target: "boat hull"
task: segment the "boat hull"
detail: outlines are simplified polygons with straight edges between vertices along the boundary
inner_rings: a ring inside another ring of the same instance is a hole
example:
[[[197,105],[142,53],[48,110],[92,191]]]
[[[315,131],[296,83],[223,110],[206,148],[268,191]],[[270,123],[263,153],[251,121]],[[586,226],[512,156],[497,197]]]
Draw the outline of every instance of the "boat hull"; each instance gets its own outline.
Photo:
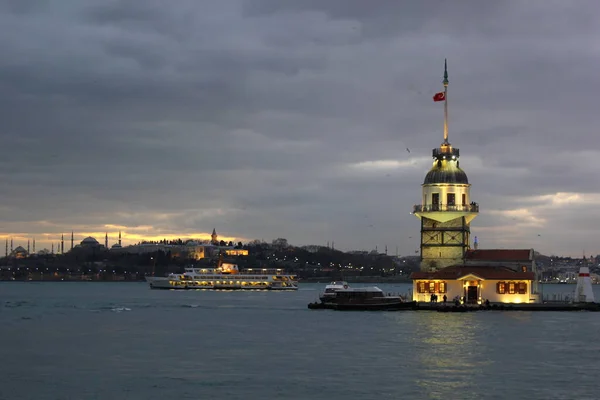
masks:
[[[338,304],[332,302],[310,303],[308,306],[309,309],[328,309],[342,311],[389,311],[412,310],[416,309],[417,305],[415,301],[409,302],[400,302],[378,303],[374,303],[370,304],[366,303]]]

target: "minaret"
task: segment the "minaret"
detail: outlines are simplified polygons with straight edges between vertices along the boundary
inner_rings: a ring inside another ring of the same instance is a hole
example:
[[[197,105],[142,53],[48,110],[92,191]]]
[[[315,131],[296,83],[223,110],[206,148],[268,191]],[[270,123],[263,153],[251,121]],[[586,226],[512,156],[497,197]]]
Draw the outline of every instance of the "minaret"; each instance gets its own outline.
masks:
[[[52,241],[51,246],[51,254],[54,254],[54,244]]]
[[[444,77],[443,82],[444,92],[437,93],[434,97],[434,101],[444,101],[444,134],[443,141],[439,148],[432,149],[433,165],[427,174],[422,185],[422,203],[414,206],[413,212],[421,221],[421,243],[420,250],[422,271],[434,271],[451,265],[463,263],[466,252],[469,248],[470,238],[470,222],[478,215],[479,205],[470,200],[470,185],[466,174],[459,166],[459,149],[452,147],[448,140],[448,78],[447,65],[445,61]]]
[[[72,230],[71,239],[71,250],[73,250],[74,246],[74,234]]]
[[[64,234],[61,234],[61,238],[60,249],[61,254],[64,254]]]
[[[121,240],[122,236],[121,235],[121,231],[119,231],[118,242],[119,247],[122,245]]]
[[[27,252],[29,256],[30,253],[30,241],[28,238],[27,247]]]
[[[5,257],[8,257],[8,238],[6,238],[5,245]]]
[[[34,237],[33,241],[33,245],[32,248],[34,255],[36,252],[36,242]]]
[[[108,235],[106,231],[105,236],[105,248],[108,249]]]
[[[10,251],[12,254],[13,250],[13,240],[11,237],[10,244]]]
[[[216,232],[216,230],[217,229],[213,228],[213,231],[211,235],[211,241],[213,244],[218,242],[218,236]]]

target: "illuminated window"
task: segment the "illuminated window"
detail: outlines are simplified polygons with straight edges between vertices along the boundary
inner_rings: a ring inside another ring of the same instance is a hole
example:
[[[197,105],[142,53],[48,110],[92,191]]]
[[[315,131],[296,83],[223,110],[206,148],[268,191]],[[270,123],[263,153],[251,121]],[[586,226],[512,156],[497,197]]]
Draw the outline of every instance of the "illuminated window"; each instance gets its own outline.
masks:
[[[526,294],[527,292],[527,284],[524,282],[520,282],[518,285],[518,293],[521,294]]]
[[[503,282],[499,282],[497,286],[497,292],[500,294],[505,294],[506,290],[505,283]]]
[[[514,282],[510,282],[509,285],[508,293],[511,294],[515,294],[515,284]]]
[[[435,293],[435,282],[429,282],[429,292],[431,293]]]
[[[419,293],[424,293],[426,292],[425,287],[425,282],[419,282],[417,288]]]
[[[446,283],[444,282],[440,282],[439,285],[439,292],[442,293],[446,293]]]

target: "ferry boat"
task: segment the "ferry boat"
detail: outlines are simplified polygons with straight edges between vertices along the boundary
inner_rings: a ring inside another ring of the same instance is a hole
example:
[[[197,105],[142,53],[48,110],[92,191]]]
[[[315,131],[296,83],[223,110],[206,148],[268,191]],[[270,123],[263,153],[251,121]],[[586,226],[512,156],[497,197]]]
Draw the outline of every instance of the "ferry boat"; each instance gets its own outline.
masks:
[[[334,281],[327,285],[326,286],[324,291],[319,297],[322,302],[326,302],[334,298],[335,296],[336,291],[341,290],[348,289],[349,287],[348,283],[345,281]]]
[[[245,269],[240,272],[237,265],[219,261],[219,265],[215,268],[197,268],[193,267],[185,268],[184,274],[170,274],[166,277],[145,277],[151,289],[202,289],[215,290],[219,289],[234,290],[265,290],[292,291],[298,289],[298,283],[297,278],[293,275],[284,274],[283,269]]]
[[[336,290],[333,296],[329,299],[320,303],[309,303],[308,309],[323,309],[344,310],[367,311],[398,310],[408,310],[412,309],[416,306],[416,302],[412,301],[407,301],[401,296],[386,295],[379,287],[367,287],[351,288]]]

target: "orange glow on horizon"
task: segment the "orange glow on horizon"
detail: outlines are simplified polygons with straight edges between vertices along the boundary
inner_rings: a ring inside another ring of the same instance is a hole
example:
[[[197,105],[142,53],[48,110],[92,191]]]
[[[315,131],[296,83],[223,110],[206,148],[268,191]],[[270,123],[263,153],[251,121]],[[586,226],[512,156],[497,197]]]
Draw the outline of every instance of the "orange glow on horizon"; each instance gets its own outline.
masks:
[[[145,234],[130,231],[142,229],[147,230],[148,227],[122,227],[111,225],[112,231],[80,231],[74,232],[74,245],[78,245],[85,238],[90,236],[96,239],[100,244],[104,244],[105,235],[108,234],[109,247],[118,242],[119,231],[121,232],[122,246],[132,245],[140,242],[149,241],[157,242],[165,239],[169,241],[179,239],[184,240],[192,240],[205,241],[211,239],[211,232],[204,232],[177,234],[172,233],[164,234],[155,233],[153,234]],[[32,245],[35,238],[36,246],[36,252],[45,248],[50,249],[53,243],[57,252],[56,246],[60,244],[62,235],[64,235],[64,243],[65,251],[70,250],[71,231],[63,233],[47,233],[27,234],[22,232],[18,233],[0,233],[0,240],[4,241],[13,242],[13,248],[20,246],[27,247],[27,241]],[[218,235],[218,240],[228,242],[248,242],[245,238],[239,237]],[[4,255],[0,249],[0,256]],[[123,229],[113,230],[116,228],[121,228]],[[104,225],[108,228],[110,225]]]

